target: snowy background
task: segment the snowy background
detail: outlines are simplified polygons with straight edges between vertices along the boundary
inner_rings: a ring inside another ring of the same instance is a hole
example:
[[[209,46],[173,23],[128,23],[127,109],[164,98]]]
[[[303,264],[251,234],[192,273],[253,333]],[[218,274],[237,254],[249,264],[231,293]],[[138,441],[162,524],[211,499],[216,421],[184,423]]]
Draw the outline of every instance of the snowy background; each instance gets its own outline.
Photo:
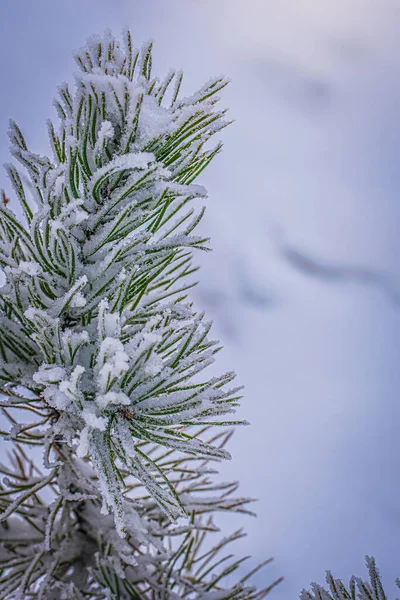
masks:
[[[364,554],[375,554],[390,593],[395,594],[394,578],[400,576],[399,431],[400,420],[398,350],[400,344],[399,257],[400,121],[400,3],[396,0],[130,0],[15,0],[0,4],[0,163],[9,160],[6,132],[10,116],[20,124],[32,148],[46,152],[45,119],[53,114],[52,99],[57,85],[75,70],[70,51],[82,45],[87,35],[111,28],[116,32],[129,25],[139,45],[150,37],[156,39],[155,68],[161,75],[170,67],[184,68],[187,92],[222,71],[233,79],[222,99],[236,121],[223,135],[225,150],[202,177],[211,194],[203,228],[212,234],[214,253],[202,257],[202,282],[196,297],[215,320],[215,332],[227,346],[219,361],[219,370],[234,367],[247,392],[241,412],[253,425],[238,432],[231,446],[235,459],[223,468],[223,476],[241,479],[243,494],[257,497],[259,518],[243,523],[250,535],[235,548],[238,554],[252,553],[257,561],[272,555],[276,561],[259,578],[263,584],[282,574],[287,577],[271,598],[294,599],[311,580],[323,581],[325,568],[346,579],[353,573],[364,574]],[[287,251],[287,244],[315,262],[310,263]]]

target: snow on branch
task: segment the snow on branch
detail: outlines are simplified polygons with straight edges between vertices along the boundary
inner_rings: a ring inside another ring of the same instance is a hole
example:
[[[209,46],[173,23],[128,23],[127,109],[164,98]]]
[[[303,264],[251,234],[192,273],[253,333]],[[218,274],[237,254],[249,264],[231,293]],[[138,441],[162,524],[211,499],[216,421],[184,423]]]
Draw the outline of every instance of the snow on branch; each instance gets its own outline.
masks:
[[[12,429],[0,433],[12,445],[11,466],[0,465],[5,477],[0,487],[0,517],[13,550],[10,555],[0,535],[0,600],[21,598],[160,599],[257,600],[269,593],[239,581],[234,587],[222,587],[226,576],[240,568],[242,560],[221,564],[217,554],[230,540],[217,544],[211,554],[203,554],[204,534],[217,531],[212,514],[221,511],[248,513],[248,499],[235,496],[237,484],[219,484],[210,465],[231,457],[225,447],[230,433],[208,434],[210,430],[241,423],[232,417],[241,397],[232,372],[210,378],[203,374],[221,347],[209,337],[211,325],[203,313],[197,313],[188,294],[197,268],[191,261],[194,251],[209,249],[209,239],[193,234],[204,213],[205,189],[193,183],[221,149],[221,144],[209,145],[214,135],[228,124],[216,94],[228,83],[224,77],[214,78],[189,98],[180,98],[182,74],[170,71],[163,81],[152,75],[152,44],[135,51],[129,31],[120,43],[110,32],[91,38],[75,58],[79,68],[74,89],[62,84],[55,104],[59,122],[47,122],[52,158],[31,152],[17,123],[10,123],[11,153],[20,166],[7,165],[7,172],[25,218],[19,222],[5,193],[0,211],[0,265],[7,280],[0,293],[0,407]],[[44,473],[37,467],[37,451],[43,451]],[[28,422],[19,421],[21,412],[28,416]]]

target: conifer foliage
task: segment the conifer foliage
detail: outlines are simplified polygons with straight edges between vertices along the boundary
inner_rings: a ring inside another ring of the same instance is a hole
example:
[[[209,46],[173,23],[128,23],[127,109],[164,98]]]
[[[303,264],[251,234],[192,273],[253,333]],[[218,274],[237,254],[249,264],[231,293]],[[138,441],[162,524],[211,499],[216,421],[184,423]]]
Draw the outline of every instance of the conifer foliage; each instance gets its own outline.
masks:
[[[208,250],[208,239],[193,233],[202,216],[206,189],[193,183],[222,147],[207,148],[210,138],[226,126],[225,111],[217,109],[217,94],[228,83],[223,77],[213,79],[192,96],[181,98],[182,73],[170,72],[162,82],[152,76],[152,45],[135,51],[129,31],[120,43],[108,32],[102,37],[93,37],[75,57],[79,68],[74,91],[62,84],[56,102],[59,124],[48,123],[53,158],[31,153],[17,124],[10,123],[11,154],[21,166],[7,165],[8,174],[24,215],[12,211],[13,202],[4,191],[0,215],[0,263],[6,279],[0,293],[0,407],[11,428],[0,432],[10,448],[8,461],[1,464],[0,505],[0,600],[23,598],[73,600],[127,599],[170,600],[181,598],[211,600],[256,600],[265,597],[274,584],[260,591],[247,582],[251,573],[228,585],[223,582],[244,562],[224,553],[225,546],[243,535],[240,530],[215,543],[215,512],[223,511],[249,512],[247,499],[236,496],[237,484],[215,481],[214,463],[230,457],[225,447],[237,422],[230,418],[240,398],[238,387],[232,387],[233,373],[206,379],[202,375],[221,347],[209,338],[210,322],[194,308],[187,291],[194,285],[193,250]]]
[[[366,555],[366,564],[369,574],[369,582],[358,577],[352,576],[347,587],[341,579],[335,579],[330,571],[327,571],[326,580],[329,590],[316,583],[311,584],[311,591],[303,590],[300,596],[300,600],[387,600],[387,596],[384,590],[380,574],[376,566],[375,559]],[[400,589],[400,580],[397,578],[396,584]]]

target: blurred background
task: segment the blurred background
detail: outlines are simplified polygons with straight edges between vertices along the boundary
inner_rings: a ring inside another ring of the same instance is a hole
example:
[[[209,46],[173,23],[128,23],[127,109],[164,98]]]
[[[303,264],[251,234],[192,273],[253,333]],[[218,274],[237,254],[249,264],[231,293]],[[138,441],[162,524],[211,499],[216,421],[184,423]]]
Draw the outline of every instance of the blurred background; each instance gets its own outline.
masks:
[[[155,41],[155,73],[163,75],[171,66],[185,70],[185,92],[190,93],[212,75],[224,73],[233,79],[222,98],[236,122],[223,132],[224,151],[201,177],[210,192],[203,230],[211,234],[214,253],[197,258],[202,263],[201,282],[195,298],[215,321],[214,334],[222,339],[226,351],[219,355],[218,370],[234,368],[246,390],[240,415],[253,424],[237,432],[231,445],[234,460],[221,468],[224,478],[240,479],[242,494],[257,497],[258,519],[223,519],[223,528],[245,526],[249,536],[236,545],[237,555],[253,554],[253,563],[273,555],[276,561],[258,577],[261,585],[282,574],[286,578],[270,598],[298,598],[301,589],[313,581],[323,582],[326,568],[347,581],[351,574],[364,575],[364,555],[375,555],[390,596],[395,594],[394,578],[400,576],[399,431],[400,418],[398,353],[400,342],[399,202],[400,100],[400,5],[398,0],[92,0],[14,0],[0,5],[0,161],[9,161],[7,129],[10,116],[18,121],[32,149],[47,153],[45,119],[54,115],[52,100],[58,84],[71,78],[75,68],[70,51],[81,46],[87,36],[110,27],[117,33],[129,25],[138,45],[152,37]]]

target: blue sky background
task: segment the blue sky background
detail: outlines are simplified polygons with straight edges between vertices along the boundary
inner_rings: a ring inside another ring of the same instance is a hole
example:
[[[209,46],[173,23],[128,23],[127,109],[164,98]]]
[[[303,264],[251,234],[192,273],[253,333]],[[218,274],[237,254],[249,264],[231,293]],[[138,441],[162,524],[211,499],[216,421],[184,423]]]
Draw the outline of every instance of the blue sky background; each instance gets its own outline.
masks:
[[[202,282],[195,296],[215,320],[214,333],[225,342],[225,353],[220,355],[219,370],[234,367],[247,390],[241,413],[253,426],[239,431],[231,445],[235,460],[222,467],[223,476],[241,480],[243,494],[257,497],[259,518],[244,523],[250,535],[237,546],[237,554],[252,553],[256,560],[273,555],[276,561],[260,578],[260,584],[284,573],[286,580],[272,595],[272,599],[295,598],[312,579],[322,582],[327,567],[345,579],[364,572],[364,554],[375,555],[392,597],[395,593],[394,579],[400,575],[399,392],[400,309],[376,288],[351,283],[341,284],[308,277],[288,264],[280,250],[280,239],[328,264],[364,265],[386,274],[400,289],[399,246],[400,55],[399,48],[400,3],[394,0],[170,0],[68,0],[15,0],[0,4],[0,162],[9,161],[6,132],[9,117],[17,119],[31,146],[41,153],[46,151],[45,119],[53,114],[52,101],[57,85],[70,77],[75,68],[70,51],[82,45],[87,36],[110,27],[116,32],[129,25],[139,45],[150,37],[155,39],[155,68],[161,75],[170,67],[184,68],[187,92],[221,71],[233,79],[222,99],[236,121],[223,135],[225,151],[210,167],[201,180],[209,189],[208,211],[202,228],[212,234],[214,253],[202,258]]]

